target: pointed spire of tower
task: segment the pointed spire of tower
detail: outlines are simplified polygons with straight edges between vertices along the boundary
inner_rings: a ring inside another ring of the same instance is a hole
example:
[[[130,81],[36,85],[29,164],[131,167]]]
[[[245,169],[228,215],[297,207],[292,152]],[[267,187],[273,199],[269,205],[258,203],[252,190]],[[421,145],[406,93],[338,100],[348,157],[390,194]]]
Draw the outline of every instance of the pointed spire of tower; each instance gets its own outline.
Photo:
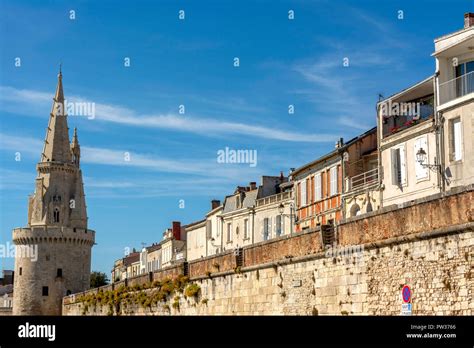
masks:
[[[77,134],[77,129],[75,126],[74,131],[74,133],[72,141],[70,146],[71,148],[72,162],[74,162],[79,168],[80,160],[80,147]]]
[[[79,146],[77,134],[77,127],[74,128],[74,133],[72,143],[74,147]]]
[[[58,82],[56,91],[55,98],[54,98],[56,102],[62,102],[64,101],[64,97],[62,81],[62,71],[61,64],[60,65],[58,77]]]
[[[53,99],[53,104],[46,135],[43,152],[41,158],[41,162],[50,162],[52,161],[66,163],[71,163],[71,156],[68,131],[67,118],[65,107],[65,103],[62,80],[62,72],[60,67],[57,86],[55,96]]]

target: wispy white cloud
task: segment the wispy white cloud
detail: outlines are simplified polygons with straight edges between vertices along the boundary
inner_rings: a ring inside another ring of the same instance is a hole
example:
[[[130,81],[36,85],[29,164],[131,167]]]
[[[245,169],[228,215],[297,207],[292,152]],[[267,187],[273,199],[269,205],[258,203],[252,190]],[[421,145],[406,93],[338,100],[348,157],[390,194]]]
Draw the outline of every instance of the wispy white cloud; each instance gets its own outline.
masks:
[[[337,136],[329,134],[321,134],[287,130],[284,124],[279,127],[270,127],[248,123],[242,123],[226,120],[202,117],[195,115],[155,114],[142,114],[124,106],[99,103],[95,103],[95,120],[131,126],[171,130],[179,132],[186,132],[206,136],[242,135],[246,136],[279,141],[316,143],[333,141]],[[0,91],[0,107],[7,111],[23,114],[29,114],[31,110],[24,106],[37,106],[51,99],[52,95],[45,93],[26,89],[19,90],[11,87],[1,86]],[[69,97],[70,102],[94,102],[84,97]],[[17,102],[12,106],[6,102]]]
[[[83,163],[108,166],[116,166],[142,169],[164,173],[175,173],[204,176],[208,176],[212,173],[213,177],[220,178],[237,179],[245,175],[257,175],[260,169],[252,168],[247,164],[227,164],[217,163],[217,152],[215,158],[173,158],[161,157],[151,154],[145,154],[124,149],[122,150],[95,147],[81,146],[81,160]],[[0,133],[0,149],[18,152],[32,156],[38,156],[43,146],[43,142],[41,140],[23,136],[21,137]]]
[[[352,117],[342,116],[337,119],[337,123],[344,126],[353,128],[355,129],[366,130],[370,129],[371,126],[370,126],[363,121],[357,119]]]
[[[32,190],[34,187],[34,181],[35,173],[29,173],[18,170],[14,170],[10,169],[0,168],[0,190],[12,190],[16,191],[21,190]]]

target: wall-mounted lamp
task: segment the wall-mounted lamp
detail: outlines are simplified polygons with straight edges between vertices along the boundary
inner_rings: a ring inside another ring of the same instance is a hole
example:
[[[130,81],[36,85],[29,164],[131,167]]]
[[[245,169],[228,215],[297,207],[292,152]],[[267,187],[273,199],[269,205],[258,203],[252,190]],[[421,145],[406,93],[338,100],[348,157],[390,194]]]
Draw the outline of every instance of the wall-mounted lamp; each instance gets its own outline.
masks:
[[[424,168],[429,168],[429,169],[434,171],[438,171],[440,167],[440,165],[436,164],[432,164],[426,163],[427,159],[427,155],[426,151],[422,148],[420,146],[420,148],[416,154],[416,159],[419,164]]]

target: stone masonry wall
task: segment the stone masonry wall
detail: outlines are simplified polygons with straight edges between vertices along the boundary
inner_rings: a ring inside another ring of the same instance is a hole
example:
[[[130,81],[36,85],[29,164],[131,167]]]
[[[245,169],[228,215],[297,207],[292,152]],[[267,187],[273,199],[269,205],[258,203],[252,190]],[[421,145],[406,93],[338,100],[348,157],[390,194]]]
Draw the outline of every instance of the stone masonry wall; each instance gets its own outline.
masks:
[[[402,208],[405,212],[402,218],[398,210],[382,212],[387,216],[392,216],[399,223],[387,222],[378,215],[349,222],[340,226],[337,233],[340,244],[322,249],[320,232],[314,232],[243,248],[244,258],[242,267],[210,274],[202,274],[207,267],[203,266],[191,276],[191,281],[201,286],[198,298],[187,298],[181,294],[172,294],[167,301],[145,309],[136,304],[120,307],[120,315],[278,315],[284,314],[311,315],[399,315],[401,310],[401,287],[409,284],[413,293],[413,315],[474,315],[474,228],[471,190]],[[82,315],[84,306],[71,296],[63,300],[63,315]],[[95,315],[108,314],[107,308],[88,308],[85,314]],[[365,232],[371,235],[373,239],[366,239],[359,229],[366,224],[372,225],[372,220],[376,230],[369,229]],[[458,210],[461,214],[450,211],[447,207]],[[207,265],[213,261],[209,260],[201,260]],[[170,302],[179,302],[179,307]]]
[[[209,278],[194,280],[202,289],[197,299],[187,299],[181,295],[178,310],[171,307],[172,295],[169,301],[145,310],[137,305],[124,307],[122,314],[137,315],[273,315],[283,314],[308,315],[316,314],[351,315],[373,314],[380,315],[399,315],[401,307],[401,287],[406,284],[413,290],[413,315],[474,315],[474,268],[473,264],[474,234],[472,230],[434,238],[372,247],[346,257],[327,253],[320,253],[307,260],[295,260],[259,269]],[[69,303],[63,307],[63,315],[82,315],[81,303]],[[93,315],[106,315],[107,308],[90,309],[87,313]]]

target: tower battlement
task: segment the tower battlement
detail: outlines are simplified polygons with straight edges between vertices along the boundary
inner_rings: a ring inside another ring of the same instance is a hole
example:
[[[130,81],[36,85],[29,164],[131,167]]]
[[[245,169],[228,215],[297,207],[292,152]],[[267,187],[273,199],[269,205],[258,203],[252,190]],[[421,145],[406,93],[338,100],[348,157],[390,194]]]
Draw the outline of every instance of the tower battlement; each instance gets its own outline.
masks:
[[[86,244],[93,246],[95,242],[95,231],[88,229],[62,227],[40,226],[36,226],[31,228],[17,228],[13,230],[13,242],[17,245],[28,245],[42,243],[63,243],[82,244]]]

